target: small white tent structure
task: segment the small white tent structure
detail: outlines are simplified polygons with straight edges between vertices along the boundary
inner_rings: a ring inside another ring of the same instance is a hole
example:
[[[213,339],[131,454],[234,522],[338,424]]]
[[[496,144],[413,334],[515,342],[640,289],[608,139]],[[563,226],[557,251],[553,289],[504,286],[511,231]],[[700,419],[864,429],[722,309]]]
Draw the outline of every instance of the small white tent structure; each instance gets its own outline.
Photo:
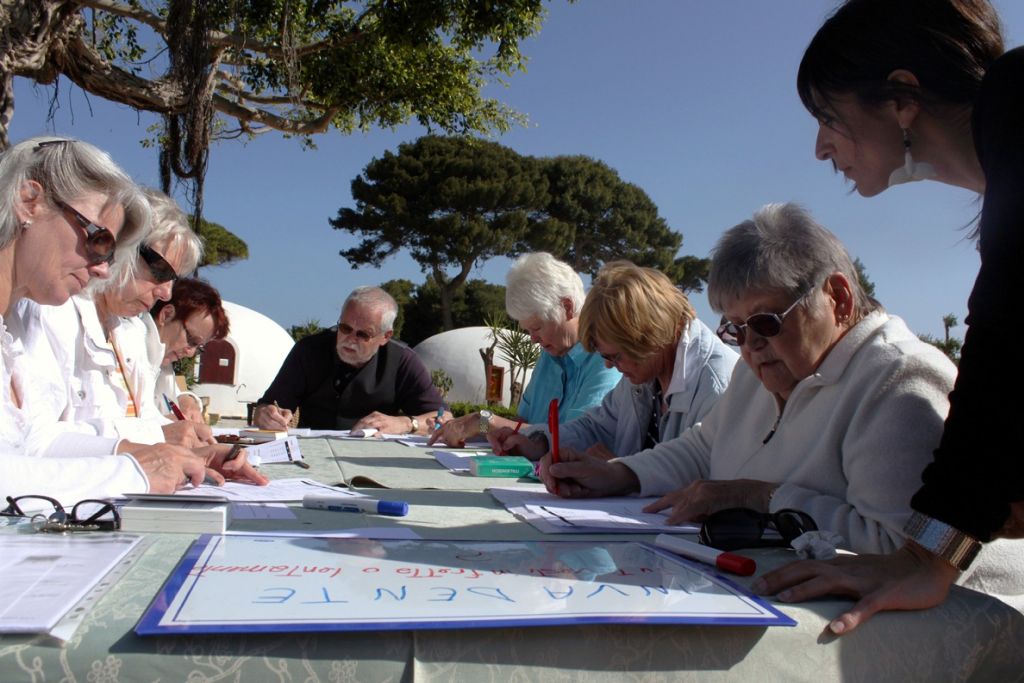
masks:
[[[427,368],[431,370],[443,369],[454,382],[448,394],[448,402],[484,403],[486,399],[486,380],[484,374],[484,365],[480,350],[486,350],[492,343],[489,327],[481,326],[455,329],[437,334],[421,342],[414,349]],[[501,352],[495,349],[493,364],[505,368],[502,404],[509,405],[511,381],[507,360],[503,358]],[[525,381],[529,382],[530,372],[528,370]]]
[[[199,382],[192,389],[197,395],[210,397],[209,411],[225,417],[245,417],[248,403],[257,401],[269,386],[294,343],[287,331],[267,316],[235,303],[224,301],[223,305],[230,322],[230,332],[226,339],[208,344],[200,359],[198,370]]]

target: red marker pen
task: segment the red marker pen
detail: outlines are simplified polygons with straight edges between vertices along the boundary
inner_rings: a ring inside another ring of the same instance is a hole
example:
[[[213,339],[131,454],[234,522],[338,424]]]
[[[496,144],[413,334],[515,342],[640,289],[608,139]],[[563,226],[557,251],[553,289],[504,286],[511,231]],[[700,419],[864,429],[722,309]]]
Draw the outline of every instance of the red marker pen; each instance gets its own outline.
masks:
[[[659,534],[654,541],[656,545],[684,557],[708,564],[725,571],[741,576],[751,576],[756,570],[756,562],[751,558],[702,545],[679,537],[666,534]]]

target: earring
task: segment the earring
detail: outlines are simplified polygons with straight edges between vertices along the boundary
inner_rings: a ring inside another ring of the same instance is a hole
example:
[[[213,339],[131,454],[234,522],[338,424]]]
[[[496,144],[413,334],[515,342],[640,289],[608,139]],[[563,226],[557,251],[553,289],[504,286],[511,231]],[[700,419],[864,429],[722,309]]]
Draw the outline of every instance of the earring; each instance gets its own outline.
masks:
[[[26,219],[22,221],[21,220],[20,227],[24,230],[31,226],[32,225],[32,221],[30,219]]]
[[[937,176],[934,166],[927,162],[914,162],[911,150],[910,129],[902,128],[903,138],[903,145],[905,150],[904,165],[894,170],[891,174],[888,181],[889,187],[913,181],[931,179]]]

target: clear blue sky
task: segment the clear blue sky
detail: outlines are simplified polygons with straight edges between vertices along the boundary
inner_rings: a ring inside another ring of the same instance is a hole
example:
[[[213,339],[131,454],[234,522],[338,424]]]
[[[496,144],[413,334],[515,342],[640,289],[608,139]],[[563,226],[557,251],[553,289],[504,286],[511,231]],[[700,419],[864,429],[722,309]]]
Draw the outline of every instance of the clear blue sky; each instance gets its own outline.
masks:
[[[745,219],[766,202],[799,201],[844,241],[853,255],[862,258],[884,305],[920,333],[942,334],[941,316],[954,312],[962,323],[978,257],[964,230],[981,207],[974,194],[934,183],[916,183],[864,200],[812,154],[816,125],[800,104],[793,83],[802,51],[835,2],[831,0],[643,0],[582,0],[572,5],[556,0],[539,35],[521,46],[530,59],[527,72],[511,77],[509,87],[490,92],[530,117],[530,125],[500,137],[499,142],[530,155],[584,154],[604,161],[651,196],[670,226],[684,235],[682,252],[706,256],[720,232]],[[351,287],[403,277],[419,282],[425,278],[414,261],[401,253],[378,268],[353,269],[337,252],[356,241],[327,224],[341,206],[351,206],[350,182],[370,160],[424,133],[418,126],[346,136],[336,132],[316,138],[318,149],[304,152],[297,141],[272,133],[246,143],[231,141],[215,145],[207,178],[205,216],[229,228],[249,243],[250,259],[242,263],[202,270],[227,299],[261,311],[285,327],[315,318],[325,325],[335,322],[340,303]],[[74,135],[108,150],[140,183],[158,186],[157,151],[140,146],[154,117],[92,97],[61,80],[53,120],[47,121],[51,91],[17,78],[12,141],[43,133]],[[998,0],[1010,47],[1024,38],[1024,3]],[[472,275],[503,284],[507,260],[495,258]],[[704,322],[717,322],[701,293],[692,297]]]

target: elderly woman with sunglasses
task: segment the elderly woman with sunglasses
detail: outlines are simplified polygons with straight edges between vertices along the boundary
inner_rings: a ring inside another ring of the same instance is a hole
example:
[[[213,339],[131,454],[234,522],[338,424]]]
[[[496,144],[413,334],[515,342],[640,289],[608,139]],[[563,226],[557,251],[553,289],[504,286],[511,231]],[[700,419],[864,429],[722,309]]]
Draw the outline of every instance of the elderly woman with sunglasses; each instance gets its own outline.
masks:
[[[600,404],[560,427],[560,444],[607,458],[630,455],[676,437],[704,417],[724,391],[738,359],[737,354],[726,346],[698,318],[688,298],[662,272],[625,261],[607,263],[595,278],[579,317],[579,335],[585,350],[597,354],[608,367],[616,367],[624,376]],[[506,429],[489,437],[499,452],[513,452],[536,460],[548,452],[549,434],[544,430],[533,430],[527,435]]]
[[[650,451],[608,462],[570,451],[561,453],[561,463],[543,463],[543,478],[549,488],[569,497],[613,495],[631,492],[662,496],[649,511],[669,510],[669,522],[697,521],[721,509],[743,507],[766,513],[791,508],[808,512],[821,529],[841,534],[848,548],[858,552],[892,552],[902,543],[902,526],[910,515],[909,497],[940,436],[956,368],[940,351],[918,339],[900,319],[889,315],[863,293],[851,261],[841,243],[798,206],[765,205],[753,218],[727,231],[715,247],[708,289],[710,303],[726,317],[717,334],[725,341],[739,346],[744,363],[739,364],[725,393],[700,424]]]
[[[46,458],[31,454],[32,447],[59,434],[38,398],[47,399],[47,386],[24,352],[21,340],[8,333],[5,322],[21,299],[30,299],[41,304],[58,305],[81,291],[92,278],[106,278],[117,251],[134,252],[149,220],[148,205],[136,186],[105,153],[88,144],[73,140],[37,138],[23,141],[0,154],[0,497],[39,494],[55,496],[66,502],[133,491],[171,492],[185,481],[201,482],[209,464],[230,473],[251,470],[243,457],[227,464],[219,452],[205,459],[181,448],[163,444],[132,449],[132,453],[111,457],[119,444],[95,435],[72,434],[64,449],[50,448]]]
[[[218,291],[208,283],[197,278],[183,278],[176,281],[169,301],[157,301],[148,316],[142,316],[147,326],[151,326],[147,334],[147,343],[151,365],[159,369],[154,398],[158,406],[167,397],[176,397],[177,406],[188,420],[204,423],[200,398],[192,392],[179,390],[174,376],[173,363],[183,358],[190,358],[201,352],[209,341],[224,339],[229,333],[229,322]],[[172,418],[171,410],[165,410],[164,414]]]
[[[167,442],[191,448],[215,443],[208,425],[165,418],[153,397],[160,365],[150,362],[147,336],[156,329],[145,321],[157,300],[169,301],[177,275],[194,270],[202,253],[202,241],[190,228],[186,218],[170,197],[149,189],[146,194],[153,218],[135,258],[126,258],[118,272],[109,280],[57,307],[41,307],[26,303],[19,316],[26,331],[23,336],[28,354],[36,358],[38,367],[46,367],[52,355],[59,376],[56,381],[65,383],[66,404],[58,410],[62,422],[89,426],[99,435],[144,444]]]

